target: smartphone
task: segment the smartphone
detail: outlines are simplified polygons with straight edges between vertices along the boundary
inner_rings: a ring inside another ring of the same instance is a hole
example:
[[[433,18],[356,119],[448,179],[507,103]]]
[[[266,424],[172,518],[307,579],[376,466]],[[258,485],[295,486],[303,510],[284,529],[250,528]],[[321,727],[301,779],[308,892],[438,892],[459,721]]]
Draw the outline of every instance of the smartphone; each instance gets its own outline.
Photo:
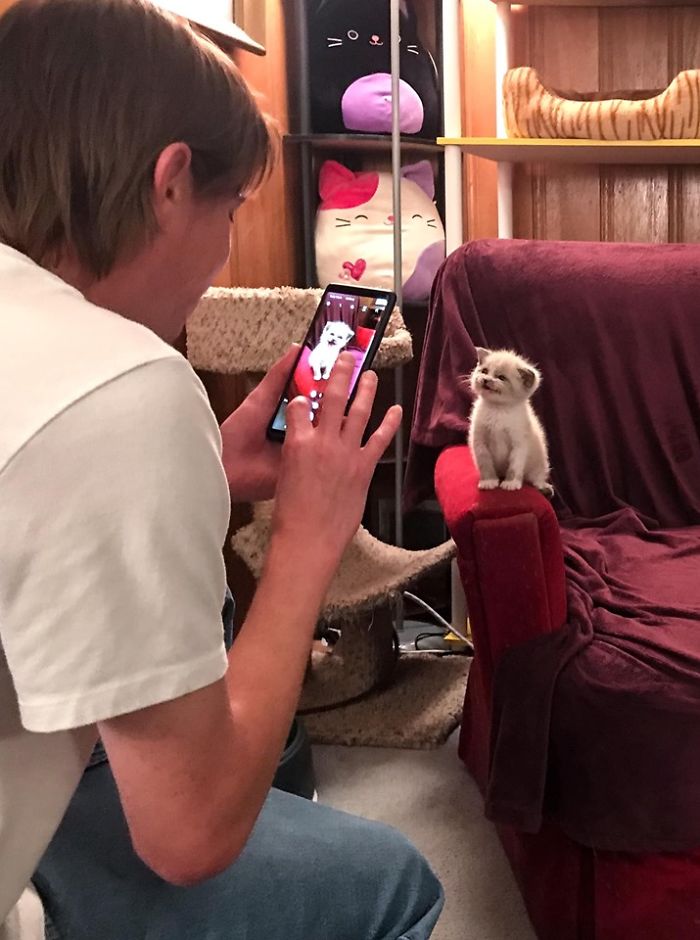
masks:
[[[306,397],[309,403],[309,418],[315,425],[321,412],[326,385],[340,353],[345,351],[351,353],[355,360],[355,368],[350,385],[347,406],[352,403],[360,375],[370,367],[380,343],[396,301],[396,295],[391,291],[331,283],[325,290],[306,335],[277,408],[268,426],[267,435],[271,440],[283,441],[286,433],[286,409],[289,402],[300,395]]]

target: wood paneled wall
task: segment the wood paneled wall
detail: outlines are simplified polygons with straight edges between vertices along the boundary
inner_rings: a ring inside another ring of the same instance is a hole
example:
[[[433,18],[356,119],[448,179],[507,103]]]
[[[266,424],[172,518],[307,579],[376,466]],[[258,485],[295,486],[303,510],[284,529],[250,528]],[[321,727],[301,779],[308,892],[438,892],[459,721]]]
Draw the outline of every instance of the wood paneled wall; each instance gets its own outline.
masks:
[[[524,7],[515,11],[513,65],[532,65],[548,87],[584,92],[629,89],[663,89],[681,69],[700,67],[700,7],[653,8]],[[700,240],[700,167],[606,167],[546,164],[517,165],[514,176],[515,235],[519,237],[659,242]],[[484,90],[493,88],[492,65],[483,44],[492,49],[493,5],[486,0],[465,0],[465,37],[467,53],[467,103],[466,134],[489,134],[495,129],[495,92],[487,96]],[[470,236],[496,235],[495,216],[490,201],[495,189],[493,167],[483,167],[483,161],[469,160],[468,191],[474,194],[469,208]]]
[[[233,227],[229,282],[231,286],[270,287],[297,284],[300,276],[300,208],[298,196],[298,171],[294,148],[285,147],[281,149],[278,166],[260,192],[238,211]],[[281,0],[256,0],[257,4],[265,7],[264,36],[257,36],[267,47],[267,56],[261,58],[245,51],[236,55],[236,61],[246,79],[259,96],[262,107],[273,119],[282,135],[288,131],[287,83],[284,22]]]
[[[495,65],[494,41],[495,5],[489,0],[462,0],[463,25],[462,46],[463,52],[462,123],[464,136],[496,136],[496,92],[494,75]],[[493,237],[497,234],[496,165],[488,161],[467,155],[465,159],[464,202],[465,238]]]

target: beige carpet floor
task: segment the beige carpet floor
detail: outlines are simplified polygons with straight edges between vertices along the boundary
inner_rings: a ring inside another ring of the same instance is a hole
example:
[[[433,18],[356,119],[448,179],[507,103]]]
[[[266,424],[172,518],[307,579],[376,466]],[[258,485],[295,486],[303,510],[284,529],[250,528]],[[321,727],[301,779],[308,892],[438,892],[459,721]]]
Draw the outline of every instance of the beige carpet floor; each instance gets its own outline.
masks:
[[[442,748],[431,751],[417,751],[354,747],[316,746],[314,752],[320,802],[395,826],[410,837],[429,860],[442,882],[446,893],[445,909],[432,940],[536,940],[511,872],[492,825],[484,819],[480,794],[458,759],[456,752],[457,731]]]

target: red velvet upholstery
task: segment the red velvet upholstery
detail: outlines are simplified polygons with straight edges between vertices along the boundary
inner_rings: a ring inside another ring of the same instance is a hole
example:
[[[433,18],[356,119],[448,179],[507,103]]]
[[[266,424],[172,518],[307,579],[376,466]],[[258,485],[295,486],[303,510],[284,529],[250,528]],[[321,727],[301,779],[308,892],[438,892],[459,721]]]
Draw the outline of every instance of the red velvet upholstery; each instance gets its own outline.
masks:
[[[488,780],[491,721],[491,687],[494,668],[505,649],[563,626],[566,615],[564,564],[558,522],[548,500],[529,487],[518,493],[478,490],[478,474],[467,446],[446,448],[437,461],[434,487],[458,550],[458,563],[466,591],[476,654],[467,687],[459,753],[483,791]],[[532,921],[540,940],[687,940],[700,937],[700,851],[682,854],[637,854],[601,851],[578,844],[549,822],[535,835],[500,825],[499,832],[525,900]]]
[[[450,531],[459,548],[458,563],[465,584],[479,584],[480,592],[470,600],[472,627],[479,646],[486,685],[489,689],[494,664],[505,650],[545,631],[549,632],[563,625],[566,614],[566,599],[563,557],[558,522],[550,504],[542,494],[528,486],[518,492],[478,491],[479,475],[467,446],[449,448],[443,452],[436,468],[435,487]],[[513,617],[514,604],[520,607],[517,617]]]

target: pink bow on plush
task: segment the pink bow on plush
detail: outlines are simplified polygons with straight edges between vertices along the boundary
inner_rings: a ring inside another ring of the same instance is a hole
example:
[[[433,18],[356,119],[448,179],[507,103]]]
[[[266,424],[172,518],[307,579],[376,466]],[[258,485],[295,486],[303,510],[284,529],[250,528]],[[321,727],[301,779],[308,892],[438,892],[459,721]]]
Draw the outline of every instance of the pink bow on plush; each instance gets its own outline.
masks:
[[[363,259],[359,259],[354,263],[347,261],[343,263],[343,269],[349,272],[354,279],[359,281],[366,269],[367,265],[366,261]]]

